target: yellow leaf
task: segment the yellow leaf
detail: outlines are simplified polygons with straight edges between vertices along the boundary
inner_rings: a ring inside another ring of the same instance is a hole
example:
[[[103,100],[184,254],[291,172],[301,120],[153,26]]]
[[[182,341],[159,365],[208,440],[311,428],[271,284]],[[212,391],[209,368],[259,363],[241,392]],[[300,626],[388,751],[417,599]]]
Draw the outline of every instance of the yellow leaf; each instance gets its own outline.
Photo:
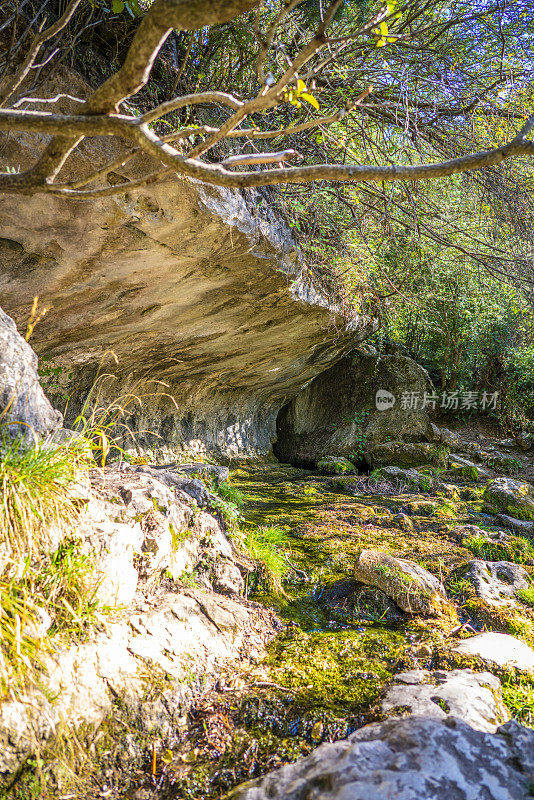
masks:
[[[319,111],[319,104],[317,100],[311,93],[307,92],[302,92],[300,95],[300,99],[304,100],[310,104]]]
[[[300,79],[298,79],[297,84],[297,93],[299,94],[306,91],[306,86],[304,81]]]

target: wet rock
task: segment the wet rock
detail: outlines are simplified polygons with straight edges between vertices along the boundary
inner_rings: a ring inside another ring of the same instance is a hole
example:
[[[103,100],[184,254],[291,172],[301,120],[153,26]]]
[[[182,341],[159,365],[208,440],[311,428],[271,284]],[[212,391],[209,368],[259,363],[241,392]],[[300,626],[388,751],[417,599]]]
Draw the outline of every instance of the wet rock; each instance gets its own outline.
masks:
[[[413,614],[436,616],[446,611],[450,612],[450,605],[444,593],[443,587],[439,580],[424,568],[412,561],[394,557],[386,553],[374,550],[363,550],[359,555],[354,568],[354,577],[359,581],[374,586],[382,591],[396,603],[403,611]]]
[[[395,676],[393,684],[388,688],[381,703],[380,709],[383,716],[419,716],[446,719],[449,715],[462,720],[474,728],[481,731],[494,732],[498,726],[510,719],[510,715],[502,699],[502,692],[500,680],[489,672],[478,673],[471,670],[435,671],[413,670]]]
[[[365,453],[365,458],[369,465],[374,469],[387,466],[408,467],[414,467],[426,465],[446,467],[447,457],[446,451],[441,447],[435,444],[422,442],[416,443],[409,443],[397,441],[390,441],[373,447]]]
[[[496,514],[503,513],[518,520],[534,520],[534,487],[529,483],[505,477],[499,477],[489,483],[484,492],[483,498],[485,508],[492,513]]]
[[[515,598],[519,590],[527,588],[530,584],[530,577],[527,571],[521,566],[508,561],[501,561],[491,562],[477,559],[468,563],[468,565],[455,570],[453,574],[470,582],[473,586],[477,595],[489,605],[496,607],[503,607],[515,605]]]
[[[26,445],[31,445],[43,437],[61,428],[63,419],[61,414],[51,406],[40,385],[37,369],[38,361],[36,355],[31,347],[18,332],[14,322],[0,307],[0,417],[2,424],[2,433],[11,438],[22,438]]]
[[[534,650],[518,639],[510,635],[493,632],[486,632],[471,637],[462,641],[453,648],[453,652],[464,655],[480,657],[484,662],[502,667],[514,667],[521,671],[534,672]]]
[[[346,458],[331,456],[327,456],[320,459],[317,464],[317,469],[322,473],[326,475],[341,475],[353,473],[356,471],[354,464]]]
[[[247,784],[232,793],[232,800],[319,800],[417,800],[442,800],[447,797],[455,800],[525,800],[529,797],[534,769],[534,732],[513,722],[506,723],[493,734],[476,730],[462,721],[453,719],[441,720],[416,717],[394,720],[368,725],[341,741],[321,745],[308,756]]]

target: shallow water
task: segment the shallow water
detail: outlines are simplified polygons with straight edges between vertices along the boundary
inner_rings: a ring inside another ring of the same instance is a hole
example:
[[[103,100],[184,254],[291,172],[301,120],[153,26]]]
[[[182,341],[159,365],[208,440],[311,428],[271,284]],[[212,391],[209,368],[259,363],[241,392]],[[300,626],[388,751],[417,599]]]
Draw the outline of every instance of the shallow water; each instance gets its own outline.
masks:
[[[181,751],[176,757],[181,765],[174,775],[169,768],[166,796],[206,800],[220,797],[235,786],[309,752],[318,743],[343,738],[372,718],[372,708],[392,674],[407,665],[406,653],[420,634],[407,626],[390,604],[381,609],[372,590],[354,605],[351,572],[357,550],[375,539],[375,522],[397,508],[394,498],[353,498],[330,489],[330,480],[311,472],[277,464],[262,464],[232,469],[231,482],[245,496],[243,528],[275,525],[284,529],[284,549],[291,567],[281,592],[269,591],[263,586],[248,585],[249,598],[275,609],[288,627],[271,642],[264,662],[250,665],[236,681],[236,690],[213,691],[192,711],[191,723]],[[213,748],[213,730],[217,729],[217,747]]]

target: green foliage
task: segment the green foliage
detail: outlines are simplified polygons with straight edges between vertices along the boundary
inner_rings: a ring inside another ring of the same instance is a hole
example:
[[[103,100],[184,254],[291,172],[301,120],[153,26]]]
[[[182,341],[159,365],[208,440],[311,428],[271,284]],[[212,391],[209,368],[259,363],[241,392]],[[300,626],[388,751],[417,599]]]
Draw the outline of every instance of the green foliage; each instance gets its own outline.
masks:
[[[257,577],[265,582],[270,591],[282,593],[282,580],[291,568],[290,556],[291,551],[287,536],[287,532],[284,528],[277,526],[267,526],[263,525],[247,531],[244,537],[244,545],[250,556],[258,564],[258,573]]]
[[[102,619],[102,615],[110,610],[97,599],[98,582],[91,559],[80,551],[79,544],[66,539],[52,555],[44,555],[38,560],[26,559],[14,567],[0,579],[0,687],[3,695],[20,689],[31,679],[35,680],[43,653],[50,649],[52,636],[82,637],[89,627]],[[45,625],[43,619],[49,619]]]
[[[212,497],[210,502],[212,508],[220,513],[230,531],[235,531],[239,526],[243,519],[241,510],[244,500],[243,496],[237,488],[231,485],[229,481],[225,481],[219,484],[213,477],[203,479],[208,486]]]
[[[491,540],[480,534],[466,539],[463,543],[475,556],[490,561],[506,560],[513,561],[517,563],[530,563],[534,556],[534,548],[529,541],[518,536],[510,536],[508,541],[504,542],[496,542]]]
[[[534,607],[534,585],[531,585],[526,588],[520,589],[516,592],[516,595],[522,602],[531,607]]]
[[[504,702],[509,709],[514,719],[526,726],[534,728],[534,682],[530,679],[526,677],[516,676],[507,676],[502,679],[503,697]]]
[[[47,446],[41,443],[31,447],[25,447],[22,439],[11,441],[5,438],[0,443],[0,540],[4,543],[7,559],[13,559],[42,553],[49,543],[49,527],[54,524],[63,529],[73,524],[79,514],[76,503],[69,494],[69,487],[76,479],[78,469],[86,463],[87,455],[82,442],[75,440],[64,446]]]

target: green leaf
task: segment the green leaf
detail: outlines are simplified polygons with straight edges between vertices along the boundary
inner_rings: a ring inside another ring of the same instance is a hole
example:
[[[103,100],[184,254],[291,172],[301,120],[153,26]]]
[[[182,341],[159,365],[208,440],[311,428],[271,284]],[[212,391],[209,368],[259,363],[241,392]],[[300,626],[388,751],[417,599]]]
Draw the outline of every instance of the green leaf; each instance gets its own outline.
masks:
[[[112,12],[118,14],[123,12],[125,7],[125,5],[124,0],[112,0]]]
[[[303,92],[299,95],[302,100],[304,100],[310,104],[319,111],[319,104],[317,100],[311,93],[307,92]]]

